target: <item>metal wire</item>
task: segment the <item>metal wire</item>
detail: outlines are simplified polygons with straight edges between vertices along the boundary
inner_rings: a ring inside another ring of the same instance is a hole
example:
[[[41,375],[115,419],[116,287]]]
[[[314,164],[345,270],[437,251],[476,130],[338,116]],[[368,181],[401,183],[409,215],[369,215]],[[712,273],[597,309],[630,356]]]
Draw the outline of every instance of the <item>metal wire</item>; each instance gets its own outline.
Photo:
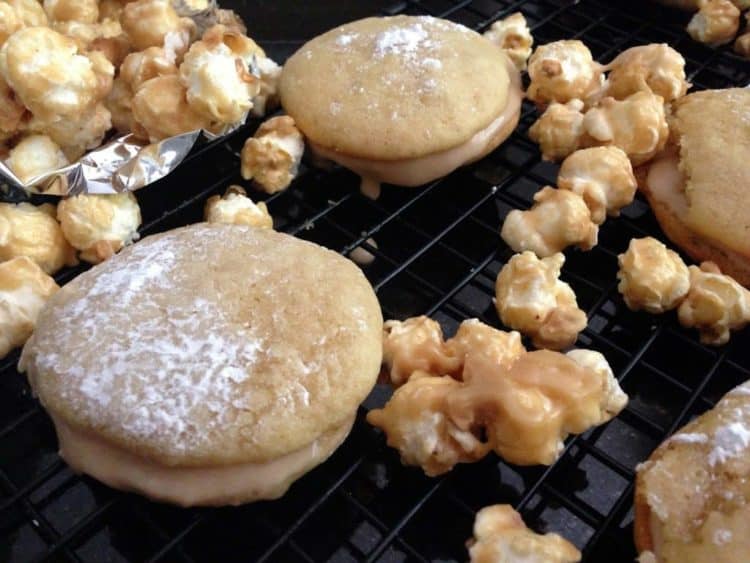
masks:
[[[632,401],[614,422],[568,440],[560,460],[549,468],[515,468],[492,456],[436,479],[425,478],[418,470],[403,467],[380,435],[362,420],[367,409],[384,401],[388,392],[378,388],[360,411],[352,436],[329,461],[296,484],[283,499],[233,509],[185,510],[150,503],[73,474],[57,456],[53,428],[15,368],[17,352],[0,365],[0,561],[398,561],[465,560],[474,512],[485,505],[503,501],[515,505],[535,529],[560,531],[581,547],[587,560],[632,561],[632,490],[635,464],[690,417],[712,406],[725,390],[750,377],[747,359],[748,334],[739,335],[722,350],[706,349],[668,315],[659,317],[629,313],[615,289],[616,255],[624,250],[630,236],[661,235],[645,204],[638,199],[620,218],[606,221],[594,252],[569,254],[563,277],[572,284],[591,319],[579,342],[606,354]],[[388,188],[377,202],[358,195],[356,177],[343,170],[305,170],[293,188],[265,199],[279,229],[347,253],[361,245],[376,257],[365,269],[389,318],[429,313],[450,333],[465,318],[476,316],[498,326],[492,303],[494,278],[510,254],[496,234],[509,209],[529,206],[534,190],[554,180],[555,168],[540,162],[537,149],[525,136],[535,117],[534,108],[525,104],[520,127],[505,144],[483,161],[418,190]],[[726,49],[715,50],[693,43],[684,33],[685,16],[645,2],[534,0],[410,0],[397,3],[386,13],[428,14],[453,19],[481,31],[495,20],[520,9],[530,22],[537,44],[570,37],[581,38],[603,62],[626,47],[651,42],[668,42],[683,53],[694,88],[723,87],[750,83],[750,66]],[[201,219],[205,198],[238,182],[238,151],[252,124],[225,140],[200,146],[173,175],[138,195],[144,214],[143,236]],[[84,266],[64,271],[57,280],[63,284],[82,271]]]

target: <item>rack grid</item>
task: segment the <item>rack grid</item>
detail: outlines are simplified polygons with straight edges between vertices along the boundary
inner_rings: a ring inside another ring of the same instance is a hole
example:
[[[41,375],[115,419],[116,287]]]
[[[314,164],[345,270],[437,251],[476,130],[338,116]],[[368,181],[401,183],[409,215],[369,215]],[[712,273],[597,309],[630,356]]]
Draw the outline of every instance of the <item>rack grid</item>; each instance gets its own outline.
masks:
[[[513,504],[536,531],[557,530],[580,547],[586,561],[633,561],[632,502],[634,468],[666,437],[692,417],[711,407],[727,390],[750,377],[748,354],[750,332],[739,333],[726,348],[702,347],[694,334],[679,327],[673,315],[655,316],[629,312],[616,291],[617,256],[633,237],[649,234],[664,239],[646,203],[639,197],[618,219],[609,219],[601,229],[599,245],[589,253],[568,252],[562,278],[572,285],[590,321],[578,344],[604,352],[631,400],[625,411],[609,424],[568,440],[560,460],[551,467],[518,468],[491,455],[478,463],[460,466],[440,478],[427,478],[417,469],[403,467],[380,433],[363,421],[366,410],[383,404],[389,392],[379,385],[360,409],[352,435],[330,460],[303,478],[280,500],[224,509],[180,509],[109,489],[90,478],[74,474],[58,456],[53,427],[16,368],[17,351],[0,363],[0,561],[124,562],[275,561],[464,561],[474,515],[480,507],[500,502]],[[463,319],[474,317],[499,327],[492,301],[496,274],[511,254],[497,233],[508,210],[528,207],[536,190],[555,181],[556,166],[543,162],[526,133],[537,112],[525,102],[520,126],[504,145],[479,162],[419,189],[387,187],[376,202],[359,195],[357,177],[343,169],[324,171],[305,168],[290,190],[267,197],[246,186],[253,199],[265,199],[278,229],[347,254],[361,245],[376,258],[363,270],[377,291],[386,319],[431,314],[450,335]],[[627,2],[540,0],[409,0],[393,5],[385,13],[429,14],[454,20],[482,32],[495,20],[520,10],[531,24],[536,44],[567,38],[582,38],[598,60],[606,62],[628,46],[666,41],[686,56],[688,76],[695,89],[743,86],[750,82],[750,64],[725,49],[712,49],[695,43],[683,32],[688,16],[644,0]],[[247,185],[239,176],[238,154],[244,140],[259,123],[253,122],[222,141],[201,145],[169,178],[136,193],[143,211],[143,236],[201,220],[204,201],[232,184]],[[84,266],[63,270],[57,281],[63,284],[82,271]]]

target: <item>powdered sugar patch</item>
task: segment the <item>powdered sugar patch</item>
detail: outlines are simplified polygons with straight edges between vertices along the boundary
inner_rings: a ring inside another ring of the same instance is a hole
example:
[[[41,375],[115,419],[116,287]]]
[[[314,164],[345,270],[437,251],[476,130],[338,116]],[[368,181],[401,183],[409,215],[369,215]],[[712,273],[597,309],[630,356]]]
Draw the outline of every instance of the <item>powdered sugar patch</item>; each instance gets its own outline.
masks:
[[[438,47],[440,42],[431,37],[429,30],[419,21],[407,26],[395,26],[379,33],[375,36],[374,53],[375,57],[382,58],[388,55],[395,55],[408,62],[415,63],[419,62],[422,66],[436,70],[442,67],[442,63],[437,58],[425,56],[426,54]]]
[[[440,70],[442,67],[442,63],[439,59],[428,57],[422,61],[422,66],[429,69],[436,70]]]
[[[350,45],[353,41],[359,37],[359,33],[348,33],[342,35],[337,38],[335,42],[337,46],[344,47]]]
[[[732,395],[750,395],[750,382],[746,382],[741,385],[733,389],[729,394]]]
[[[169,444],[170,449],[181,452],[205,445],[213,432],[219,432],[229,421],[231,409],[238,399],[238,387],[249,378],[250,368],[266,344],[251,328],[232,323],[212,299],[196,298],[192,301],[154,300],[155,292],[163,295],[180,286],[182,268],[173,251],[169,235],[158,240],[135,244],[126,264],[104,263],[85,296],[69,303],[61,313],[80,327],[81,334],[95,346],[98,333],[104,323],[115,323],[122,337],[107,343],[107,354],[97,354],[95,349],[78,355],[62,355],[53,350],[38,357],[41,369],[59,370],[68,379],[68,388],[78,388],[81,398],[78,409],[93,420],[106,421],[133,437]],[[149,310],[153,315],[137,324],[128,322],[129,312]],[[118,302],[117,316],[102,306],[101,300]],[[197,253],[210,246],[206,240],[193,249]]]
[[[682,434],[676,434],[669,438],[669,442],[674,443],[703,444],[708,443],[708,437],[706,434],[698,433],[686,433]]]
[[[376,38],[375,47],[375,52],[376,56],[382,57],[388,54],[407,55],[414,54],[421,48],[428,47],[432,42],[428,39],[429,33],[421,23],[416,23],[406,27],[394,27],[378,34]]]
[[[714,533],[713,538],[713,542],[717,545],[722,545],[732,541],[732,531],[725,529],[717,529]]]
[[[729,459],[737,456],[746,450],[750,444],[750,430],[741,422],[732,422],[717,429],[714,436],[714,447],[709,456],[708,461],[711,466],[725,462]]]

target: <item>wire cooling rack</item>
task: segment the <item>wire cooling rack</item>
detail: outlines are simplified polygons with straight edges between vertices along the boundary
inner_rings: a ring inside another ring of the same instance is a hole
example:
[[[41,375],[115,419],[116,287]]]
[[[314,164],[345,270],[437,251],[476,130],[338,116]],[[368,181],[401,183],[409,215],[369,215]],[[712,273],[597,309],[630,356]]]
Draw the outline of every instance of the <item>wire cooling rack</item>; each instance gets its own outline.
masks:
[[[183,510],[112,490],[87,477],[76,476],[57,455],[53,426],[16,370],[17,352],[0,362],[0,561],[122,562],[127,561],[197,562],[202,561],[464,561],[474,515],[480,507],[499,502],[514,504],[534,529],[560,531],[582,549],[586,561],[633,561],[632,502],[634,469],[662,440],[691,417],[711,407],[725,391],[749,377],[749,332],[735,336],[727,348],[708,349],[675,323],[673,315],[653,316],[629,312],[616,292],[616,256],[626,248],[630,239],[648,234],[663,237],[644,201],[638,199],[617,219],[609,219],[601,230],[599,245],[589,253],[569,252],[562,277],[573,286],[590,319],[578,345],[603,351],[632,400],[624,412],[611,423],[569,440],[561,458],[553,467],[517,468],[492,455],[475,464],[460,466],[445,476],[427,479],[418,469],[403,467],[382,436],[363,421],[366,410],[384,402],[388,391],[377,387],[361,410],[351,436],[329,461],[300,480],[282,499],[235,508]],[[520,127],[504,145],[480,162],[420,189],[386,188],[380,200],[371,201],[358,194],[356,176],[344,170],[305,170],[291,189],[266,199],[278,229],[346,253],[363,244],[376,258],[364,268],[389,319],[427,313],[440,321],[449,335],[464,318],[475,317],[499,327],[492,301],[495,276],[510,254],[497,233],[508,210],[529,207],[533,193],[556,178],[556,166],[541,162],[536,148],[525,135],[536,115],[532,107],[525,103]],[[687,16],[647,2],[563,1],[427,0],[400,2],[386,13],[430,14],[448,18],[482,31],[494,20],[520,9],[529,21],[537,44],[564,38],[582,38],[599,60],[606,61],[628,46],[665,41],[684,54],[690,79],[697,88],[717,88],[750,83],[750,65],[727,50],[712,50],[691,41],[683,31]],[[256,122],[223,142],[203,145],[171,177],[137,194],[143,210],[143,236],[200,220],[205,199],[239,182],[238,150]],[[62,271],[58,281],[64,284],[82,269]],[[248,189],[256,200],[263,195]]]

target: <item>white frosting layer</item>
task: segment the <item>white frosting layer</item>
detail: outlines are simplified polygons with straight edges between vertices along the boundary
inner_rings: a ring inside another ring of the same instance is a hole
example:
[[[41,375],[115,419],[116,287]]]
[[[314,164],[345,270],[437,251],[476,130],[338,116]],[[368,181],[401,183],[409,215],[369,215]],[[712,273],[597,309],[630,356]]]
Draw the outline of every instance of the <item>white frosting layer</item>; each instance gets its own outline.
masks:
[[[379,194],[379,183],[386,183],[404,186],[418,186],[447,175],[459,167],[480,159],[493,149],[512,132],[518,121],[522,99],[519,74],[511,65],[508,70],[511,79],[506,106],[497,118],[467,141],[453,148],[412,159],[390,161],[361,158],[343,154],[309,141],[310,148],[316,157],[332,160],[362,176],[362,192],[369,197],[377,198]]]
[[[329,457],[348,435],[354,421],[353,417],[340,426],[324,434],[303,448],[265,463],[249,463],[234,465],[206,467],[178,467],[166,466],[113,445],[92,434],[78,430],[52,414],[60,445],[60,454],[75,471],[85,473],[114,488],[136,492],[152,499],[187,506],[210,506],[237,505],[252,501],[280,498],[294,481]]]
[[[646,182],[654,197],[668,204],[673,211],[680,217],[685,217],[688,210],[688,203],[684,191],[685,179],[679,168],[679,159],[677,155],[672,154],[659,158],[652,163],[649,168]]]

